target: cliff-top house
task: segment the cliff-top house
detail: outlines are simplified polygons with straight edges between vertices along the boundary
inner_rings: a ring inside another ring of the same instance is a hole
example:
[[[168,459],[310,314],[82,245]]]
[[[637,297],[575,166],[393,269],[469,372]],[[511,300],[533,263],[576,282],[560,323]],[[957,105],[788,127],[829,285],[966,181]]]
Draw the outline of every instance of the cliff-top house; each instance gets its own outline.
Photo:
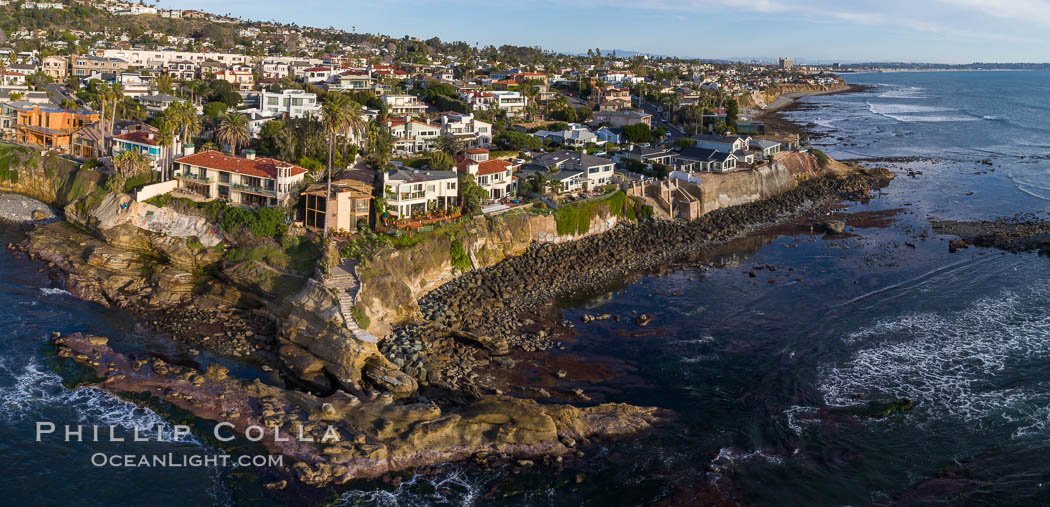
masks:
[[[246,149],[242,158],[211,150],[182,157],[174,160],[175,177],[178,181],[178,188],[194,193],[208,199],[221,199],[236,205],[243,205],[271,207],[288,201],[305,176],[307,170],[293,164],[269,158],[256,158],[254,151]]]

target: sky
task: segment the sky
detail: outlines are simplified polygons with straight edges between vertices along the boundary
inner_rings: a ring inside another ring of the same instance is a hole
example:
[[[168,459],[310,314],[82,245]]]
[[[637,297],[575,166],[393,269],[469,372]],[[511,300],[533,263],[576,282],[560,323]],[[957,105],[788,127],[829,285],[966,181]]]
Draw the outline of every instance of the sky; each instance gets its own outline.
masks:
[[[588,48],[627,50],[674,56],[720,59],[792,57],[797,61],[813,63],[891,61],[951,63],[994,62],[1050,62],[1050,0],[602,0],[598,2],[576,2],[569,0],[372,0],[158,0],[157,5],[164,8],[197,9],[259,21],[271,20],[400,37],[405,35],[482,44],[535,46],[566,53],[585,53]]]

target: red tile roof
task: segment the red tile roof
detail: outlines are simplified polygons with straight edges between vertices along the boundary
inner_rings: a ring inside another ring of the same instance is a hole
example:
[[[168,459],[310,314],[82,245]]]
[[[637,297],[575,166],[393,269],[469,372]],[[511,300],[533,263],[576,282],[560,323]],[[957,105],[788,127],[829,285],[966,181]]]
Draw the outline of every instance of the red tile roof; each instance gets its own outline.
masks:
[[[487,175],[499,173],[509,170],[512,166],[512,164],[504,160],[498,159],[481,162],[475,162],[469,159],[462,159],[457,165],[457,169],[462,173],[469,173],[468,167],[472,164],[477,164],[478,168],[477,175]]]
[[[506,171],[512,167],[510,163],[504,160],[497,159],[495,160],[491,160],[479,163],[478,175],[485,175],[498,173]]]
[[[306,169],[278,160],[267,158],[257,158],[253,160],[227,155],[217,151],[211,150],[176,159],[176,162],[217,170],[237,173],[252,176],[275,179],[278,167],[291,167],[290,175],[294,176],[305,173]]]
[[[149,132],[139,131],[135,131],[115,136],[114,138],[126,141],[153,146],[157,146],[159,142],[155,135]]]
[[[489,150],[488,150],[481,148],[474,148],[466,151],[467,154],[482,154],[489,153]]]

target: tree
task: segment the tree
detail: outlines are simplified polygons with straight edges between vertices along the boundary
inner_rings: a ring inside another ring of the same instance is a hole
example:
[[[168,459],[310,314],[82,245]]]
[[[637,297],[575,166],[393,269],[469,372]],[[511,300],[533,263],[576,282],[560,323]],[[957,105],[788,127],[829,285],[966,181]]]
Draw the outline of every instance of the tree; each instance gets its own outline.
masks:
[[[495,141],[497,145],[505,148],[517,150],[539,150],[543,145],[542,140],[534,136],[511,130],[506,130],[495,137]]]
[[[484,188],[477,184],[473,175],[467,174],[460,174],[459,179],[459,200],[463,212],[469,215],[477,215],[482,213],[482,203],[488,196]]]
[[[238,146],[247,145],[250,140],[248,128],[248,117],[239,113],[231,113],[223,116],[216,132],[216,139],[221,143],[230,146],[230,151],[231,155],[236,155]]]
[[[678,148],[687,148],[696,146],[696,141],[693,139],[685,137],[678,139],[674,141],[674,146]]]
[[[452,169],[456,165],[451,155],[443,151],[433,151],[428,156],[430,169],[437,171],[447,171]]]
[[[454,156],[460,154],[465,148],[465,142],[449,134],[439,136],[435,142],[435,146],[437,150],[445,152],[450,155]]]
[[[175,131],[179,125],[179,119],[176,114],[169,114],[167,111],[160,116],[158,141],[162,148],[162,179],[167,179],[168,171],[172,162],[171,155],[171,148],[174,144]]]
[[[668,94],[663,96],[659,99],[659,103],[664,110],[665,114],[665,121],[671,122],[672,118],[673,109],[677,102],[677,98],[672,94]]]
[[[333,161],[334,148],[337,134],[344,129],[345,121],[345,109],[340,103],[340,99],[332,99],[326,101],[322,107],[321,112],[321,120],[324,130],[329,139],[327,167],[326,175],[327,181],[326,199],[331,197],[331,177]],[[329,231],[329,221],[325,220],[323,232],[326,238]]]
[[[623,135],[625,140],[634,143],[647,143],[651,141],[651,134],[650,127],[643,122],[623,127]]]
[[[548,193],[556,195],[560,192],[562,188],[562,184],[561,180],[554,178],[550,178],[545,181],[545,183]]]
[[[219,119],[226,113],[228,106],[222,102],[208,102],[203,107],[203,112],[206,117],[214,121]]]
[[[735,132],[738,127],[739,113],[739,105],[736,99],[734,98],[727,102],[726,107],[726,116],[725,123],[728,128]]]
[[[162,74],[157,80],[157,89],[159,93],[166,94],[172,94],[174,90],[173,85],[173,81],[172,77],[168,74]]]
[[[128,150],[118,153],[113,159],[115,173],[121,178],[125,180],[133,177],[149,169],[149,163],[140,152],[132,150]]]
[[[367,127],[367,121],[363,116],[361,104],[352,100],[348,100],[343,104],[344,112],[344,142],[343,157],[348,166],[352,162],[349,148],[351,140],[361,140]]]

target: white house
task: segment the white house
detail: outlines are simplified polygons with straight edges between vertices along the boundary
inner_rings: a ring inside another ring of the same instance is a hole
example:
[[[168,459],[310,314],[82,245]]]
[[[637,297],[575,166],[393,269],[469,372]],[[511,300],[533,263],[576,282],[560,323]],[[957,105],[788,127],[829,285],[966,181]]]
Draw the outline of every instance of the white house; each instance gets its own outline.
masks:
[[[281,116],[285,118],[299,118],[308,117],[318,114],[321,108],[317,99],[316,94],[297,89],[288,89],[277,92],[270,92],[264,89],[260,94],[260,99],[259,109],[274,116]]]
[[[465,156],[457,166],[460,173],[470,175],[475,178],[475,182],[487,192],[488,199],[497,200],[512,194],[513,182],[512,174],[515,165],[505,160],[489,160],[489,150],[476,148],[467,151]]]
[[[522,115],[527,105],[527,98],[517,91],[492,91],[488,92],[493,98],[493,102],[497,107],[506,112],[509,117]]]
[[[458,204],[458,173],[454,171],[425,171],[400,168],[396,170],[386,171],[383,175],[384,195],[387,202],[387,209],[390,214],[397,217],[407,217],[415,213],[425,213],[431,205],[436,209],[451,209]]]
[[[388,114],[395,116],[421,116],[425,114],[426,110],[426,105],[420,102],[417,96],[407,95],[393,94],[395,95],[383,95],[381,99],[383,104],[386,106]]]
[[[491,124],[476,119],[473,114],[457,113],[441,113],[439,123],[441,130],[441,135],[450,135],[464,142],[471,148],[487,148],[491,146],[493,133]]]
[[[394,152],[401,154],[407,154],[420,153],[433,150],[435,141],[441,134],[441,127],[404,117],[390,118],[382,122],[382,127],[394,137]]]

